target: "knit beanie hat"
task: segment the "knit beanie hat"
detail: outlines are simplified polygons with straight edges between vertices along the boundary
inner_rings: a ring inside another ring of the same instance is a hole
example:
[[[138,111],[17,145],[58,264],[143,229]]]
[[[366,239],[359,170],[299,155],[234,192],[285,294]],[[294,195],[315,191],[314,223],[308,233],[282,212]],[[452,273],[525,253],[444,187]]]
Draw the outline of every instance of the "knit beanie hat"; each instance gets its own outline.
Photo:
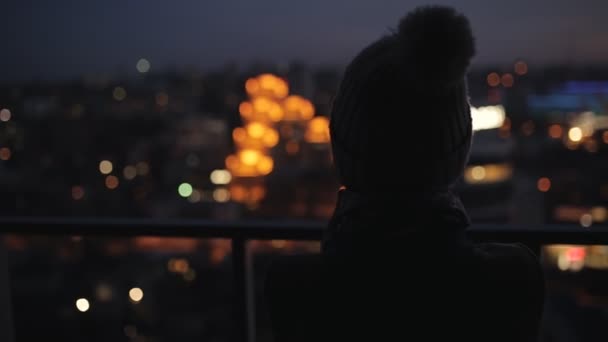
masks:
[[[359,53],[346,69],[332,107],[330,126],[333,157],[340,181],[347,188],[360,193],[382,194],[399,190],[424,193],[446,190],[460,177],[467,161],[472,139],[472,126],[465,75],[471,59],[475,53],[474,39],[467,18],[448,7],[430,6],[417,8],[403,18],[395,32],[376,41]]]

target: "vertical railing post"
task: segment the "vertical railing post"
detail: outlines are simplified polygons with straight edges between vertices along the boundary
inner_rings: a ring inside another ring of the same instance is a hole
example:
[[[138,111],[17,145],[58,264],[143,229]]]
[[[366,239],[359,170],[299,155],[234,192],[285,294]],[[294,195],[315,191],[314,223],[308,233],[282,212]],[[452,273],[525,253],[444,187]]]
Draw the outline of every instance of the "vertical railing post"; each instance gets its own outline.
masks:
[[[0,235],[0,341],[14,342],[14,331],[12,315],[12,309],[10,289],[9,268],[8,257],[4,242],[3,236]]]
[[[254,294],[253,273],[250,254],[247,248],[247,240],[243,238],[232,238],[232,259],[235,284],[235,301],[237,337],[238,341],[243,342],[255,342],[255,309]]]

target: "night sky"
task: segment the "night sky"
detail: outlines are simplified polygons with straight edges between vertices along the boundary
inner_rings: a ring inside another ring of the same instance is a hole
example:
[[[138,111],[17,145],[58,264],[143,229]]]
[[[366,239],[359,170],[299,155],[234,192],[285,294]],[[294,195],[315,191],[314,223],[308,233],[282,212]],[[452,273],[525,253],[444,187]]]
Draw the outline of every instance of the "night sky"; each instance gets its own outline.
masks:
[[[69,78],[87,73],[135,71],[135,64],[140,57],[150,59],[152,71],[171,66],[181,67],[191,65],[210,69],[231,61],[245,65],[255,60],[282,63],[297,59],[313,65],[326,64],[342,66],[364,46],[396,26],[399,18],[422,1],[387,0],[299,0],[173,0],[2,0],[0,7],[0,81]],[[491,1],[438,1],[438,3],[452,5],[470,17],[478,42],[477,65],[511,62],[516,57],[523,57],[533,64],[546,63],[608,63],[608,0],[525,0]]]

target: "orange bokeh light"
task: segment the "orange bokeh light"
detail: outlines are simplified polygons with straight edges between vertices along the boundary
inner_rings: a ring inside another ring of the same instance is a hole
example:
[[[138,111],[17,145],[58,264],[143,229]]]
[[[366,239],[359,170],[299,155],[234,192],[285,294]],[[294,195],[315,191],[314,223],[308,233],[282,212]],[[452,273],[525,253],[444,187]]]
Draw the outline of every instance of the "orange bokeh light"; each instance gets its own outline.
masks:
[[[283,103],[285,111],[285,119],[293,121],[300,120],[307,120],[311,119],[314,115],[314,107],[310,101],[300,96],[296,95],[291,95],[285,99],[284,103]]]
[[[229,188],[229,189],[232,200],[236,201],[237,202],[244,202],[246,199],[248,194],[246,189],[244,186],[238,185],[234,185]]]
[[[235,142],[239,143],[243,143],[246,141],[247,137],[247,132],[244,128],[240,127],[238,127],[233,130],[233,134],[232,135]]]
[[[512,74],[508,73],[502,75],[501,80],[502,85],[507,88],[512,87],[514,83],[514,78]]]
[[[514,68],[515,73],[519,75],[525,75],[528,71],[528,64],[523,61],[519,61],[515,63]]]
[[[256,96],[260,90],[260,85],[257,79],[253,78],[251,78],[246,81],[245,86],[246,92],[251,96]]]
[[[285,149],[288,154],[290,155],[294,155],[298,153],[300,148],[299,143],[296,141],[292,141],[294,140],[287,142],[286,146],[285,144]]]
[[[558,139],[562,137],[563,135],[563,128],[558,124],[552,124],[554,125],[549,126],[548,133],[551,138]]]
[[[72,198],[75,200],[80,200],[84,197],[85,193],[84,188],[81,186],[73,186],[71,189]]]
[[[265,134],[262,138],[263,143],[265,147],[271,148],[277,145],[279,141],[279,135],[277,131],[271,128],[270,128],[266,130]]]
[[[253,122],[248,124],[245,128],[247,132],[247,133],[250,137],[255,139],[259,139],[263,137],[267,130],[266,126],[258,122]]]
[[[11,150],[7,147],[2,147],[4,148],[0,148],[0,160],[6,161],[10,159],[12,154]]]
[[[543,177],[538,180],[537,185],[538,190],[542,192],[546,192],[550,190],[551,186],[551,182],[549,178],[545,177]]]
[[[330,139],[329,132],[329,121],[327,117],[321,116],[317,116],[308,122],[307,129],[305,135],[305,141],[312,143],[328,143]]]
[[[253,114],[253,106],[250,102],[246,101],[244,102],[242,102],[239,106],[239,112],[243,117],[244,118],[251,118]]]
[[[259,163],[262,158],[261,152],[257,150],[249,149],[244,149],[244,150],[239,151],[238,156],[240,163],[245,164],[243,165],[253,166]]]
[[[119,181],[117,177],[113,175],[110,175],[105,178],[105,184],[108,189],[112,190],[117,188],[119,184]]]
[[[274,166],[274,162],[272,158],[268,156],[262,156],[256,166],[257,171],[262,175],[267,175],[272,172]]]
[[[252,201],[259,201],[263,199],[265,197],[266,191],[264,187],[260,185],[256,185],[252,187],[250,191],[250,197]]]
[[[500,77],[497,72],[493,72],[487,75],[487,82],[489,86],[494,87],[498,86],[500,83]]]

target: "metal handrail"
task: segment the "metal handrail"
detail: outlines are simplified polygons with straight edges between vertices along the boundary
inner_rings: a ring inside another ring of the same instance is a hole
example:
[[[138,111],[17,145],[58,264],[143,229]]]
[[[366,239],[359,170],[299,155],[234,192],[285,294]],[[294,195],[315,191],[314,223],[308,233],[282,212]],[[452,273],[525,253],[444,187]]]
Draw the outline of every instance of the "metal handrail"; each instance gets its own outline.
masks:
[[[13,217],[11,218],[0,218],[0,234],[38,235],[51,236],[68,236],[72,235],[83,236],[116,237],[151,236],[207,238],[217,238],[253,240],[283,239],[292,240],[321,240],[326,223],[318,221],[282,220],[236,220],[232,221],[169,219],[144,219],[132,218],[120,219],[98,218],[47,218]],[[608,226],[595,226],[584,228],[578,225],[556,224],[538,225],[482,224],[470,226],[466,233],[472,240],[505,242],[518,241],[526,241],[541,244],[608,244]]]
[[[169,219],[130,219],[86,218],[47,218],[11,217],[0,219],[0,234],[59,236],[114,237],[116,238],[142,236],[209,238],[221,238],[230,239],[232,243],[232,265],[235,278],[235,304],[237,316],[235,320],[240,341],[251,342],[255,341],[255,312],[252,291],[252,273],[251,262],[247,248],[247,241],[275,239],[313,241],[321,240],[326,223],[317,221],[269,220],[225,221]],[[604,226],[585,228],[575,225],[504,225],[485,224],[472,226],[466,233],[473,241],[522,242],[536,250],[543,244],[608,244],[608,227]]]

